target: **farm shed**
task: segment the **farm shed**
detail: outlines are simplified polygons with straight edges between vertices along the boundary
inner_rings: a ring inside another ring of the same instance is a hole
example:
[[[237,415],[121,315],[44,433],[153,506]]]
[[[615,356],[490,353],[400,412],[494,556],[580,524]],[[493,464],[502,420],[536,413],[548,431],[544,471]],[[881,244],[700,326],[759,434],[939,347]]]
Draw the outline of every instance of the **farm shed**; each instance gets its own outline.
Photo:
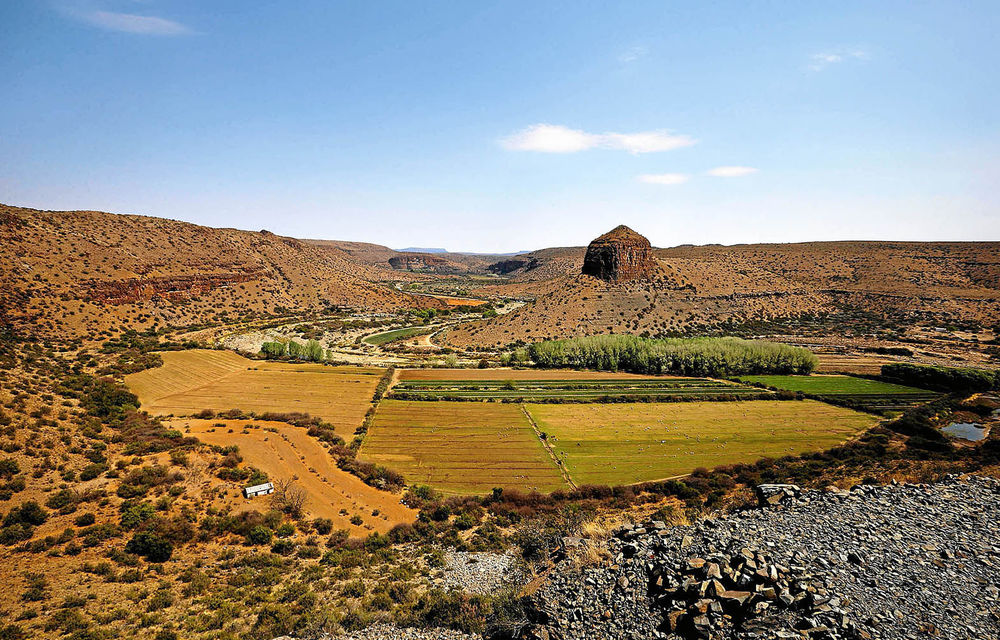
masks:
[[[257,496],[270,494],[274,492],[274,485],[270,482],[247,487],[242,490],[243,497],[248,498],[256,497]]]

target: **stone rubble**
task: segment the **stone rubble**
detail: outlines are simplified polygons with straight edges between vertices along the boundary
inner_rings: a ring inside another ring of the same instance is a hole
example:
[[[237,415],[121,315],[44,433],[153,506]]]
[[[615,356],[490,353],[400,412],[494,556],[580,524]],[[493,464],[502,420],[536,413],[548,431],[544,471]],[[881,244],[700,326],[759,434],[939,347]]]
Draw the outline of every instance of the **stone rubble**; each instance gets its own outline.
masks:
[[[757,491],[762,507],[674,528],[657,521],[624,528],[607,542],[612,559],[581,569],[571,554],[560,556],[540,588],[529,597],[529,623],[519,637],[537,640],[749,639],[847,640],[986,639],[1000,636],[1000,481],[986,477],[951,478],[929,485],[856,486],[852,489],[802,490],[791,485],[766,485]],[[346,636],[351,640],[469,640],[476,637],[440,629],[416,630],[380,625]]]
[[[445,553],[445,565],[443,575],[443,586],[447,588],[457,588],[474,594],[485,595],[494,594],[499,589],[507,585],[515,584],[521,580],[521,574],[514,553],[454,552]]]
[[[1000,511],[1000,481],[979,477],[965,480],[954,478],[933,485],[859,486],[850,491],[811,491],[788,487],[762,493],[768,507],[670,529],[657,521],[621,530],[609,543],[614,563],[575,571],[569,561],[556,566],[545,586],[534,596],[530,637],[571,639],[598,638],[811,638],[821,639],[1000,638]]]

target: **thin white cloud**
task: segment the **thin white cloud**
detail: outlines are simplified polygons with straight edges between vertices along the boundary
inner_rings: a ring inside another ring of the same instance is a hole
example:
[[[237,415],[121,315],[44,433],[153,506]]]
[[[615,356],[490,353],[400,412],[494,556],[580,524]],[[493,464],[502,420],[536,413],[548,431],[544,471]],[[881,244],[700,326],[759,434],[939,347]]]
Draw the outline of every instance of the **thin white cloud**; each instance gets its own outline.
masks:
[[[693,145],[698,141],[688,136],[673,134],[665,130],[659,130],[631,133],[607,133],[595,134],[562,126],[542,123],[530,126],[502,139],[500,143],[504,149],[516,151],[530,151],[546,153],[572,153],[595,148],[623,150],[636,154],[666,151]]]
[[[810,60],[809,69],[813,71],[820,71],[831,65],[850,60],[864,60],[869,57],[868,53],[864,49],[856,48],[851,48],[817,53],[810,56]]]
[[[619,63],[627,64],[636,61],[648,55],[649,52],[647,47],[639,45],[641,46],[634,46],[627,49],[618,56]]]
[[[707,171],[705,174],[716,177],[740,177],[752,174],[758,172],[757,168],[745,166],[720,166]]]
[[[676,173],[666,173],[662,174],[642,174],[636,177],[638,181],[649,184],[664,185],[676,185],[684,183],[688,181],[690,177],[689,175]]]
[[[172,36],[189,35],[194,33],[190,28],[178,22],[160,17],[99,10],[86,13],[77,14],[82,20],[92,25],[108,30],[143,35]]]

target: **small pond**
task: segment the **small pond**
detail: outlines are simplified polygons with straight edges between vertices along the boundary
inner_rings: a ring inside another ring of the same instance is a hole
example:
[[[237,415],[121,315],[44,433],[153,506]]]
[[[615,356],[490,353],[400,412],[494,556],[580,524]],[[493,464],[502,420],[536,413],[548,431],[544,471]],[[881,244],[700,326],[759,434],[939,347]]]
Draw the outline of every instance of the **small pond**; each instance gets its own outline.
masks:
[[[942,433],[971,441],[976,441],[983,440],[986,436],[989,430],[988,428],[976,423],[953,423],[941,429]]]

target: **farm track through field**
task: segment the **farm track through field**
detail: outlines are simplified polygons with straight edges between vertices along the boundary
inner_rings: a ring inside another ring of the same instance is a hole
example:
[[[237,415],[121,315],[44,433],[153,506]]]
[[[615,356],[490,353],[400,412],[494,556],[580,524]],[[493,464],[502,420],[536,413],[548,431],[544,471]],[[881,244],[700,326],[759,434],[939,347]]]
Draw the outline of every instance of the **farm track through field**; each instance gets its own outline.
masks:
[[[542,434],[533,418],[525,405],[521,403],[520,407],[542,445],[548,453],[553,462],[559,469],[565,481],[569,484],[572,489],[578,489],[577,485],[569,473],[564,464],[562,464],[558,457],[548,443],[546,438]]]
[[[372,531],[385,532],[396,524],[413,522],[417,513],[401,504],[399,495],[379,490],[366,484],[359,478],[339,468],[336,461],[318,440],[308,435],[306,429],[285,423],[254,420],[236,420],[172,419],[166,424],[208,444],[222,446],[237,445],[244,462],[267,473],[271,480],[292,479],[306,494],[305,511],[311,516],[332,519],[336,528],[347,529],[356,535],[366,535]],[[234,498],[240,508],[257,508],[267,504],[267,498],[259,498],[249,502],[241,498]],[[353,514],[365,520],[360,526],[349,521]]]

